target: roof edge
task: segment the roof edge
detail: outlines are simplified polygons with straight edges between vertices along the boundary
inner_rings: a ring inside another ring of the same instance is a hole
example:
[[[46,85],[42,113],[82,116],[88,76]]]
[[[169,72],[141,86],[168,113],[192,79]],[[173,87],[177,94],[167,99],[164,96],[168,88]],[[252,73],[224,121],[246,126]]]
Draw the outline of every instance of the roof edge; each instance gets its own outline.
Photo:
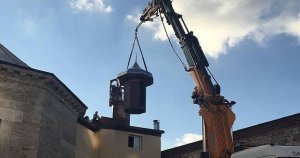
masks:
[[[157,136],[161,137],[161,135],[165,132],[162,130],[156,130],[147,128],[131,126],[123,126],[112,123],[113,122],[114,122],[113,118],[109,118],[112,119],[112,122],[108,123],[101,122],[101,120],[96,122],[91,122],[88,120],[81,116],[79,116],[78,119],[78,123],[84,126],[94,132],[101,131],[101,129],[108,129],[122,131],[130,132],[135,133],[149,135],[153,136]]]
[[[35,69],[28,67],[15,64],[9,62],[1,61],[0,59],[0,65],[5,65],[10,66],[21,69],[29,71],[40,74],[52,77],[55,81],[65,89],[74,99],[78,101],[78,102],[86,112],[87,107],[88,108],[74,93],[60,80],[52,73],[36,69]]]
[[[0,42],[0,52],[2,51],[4,56],[3,57],[5,58],[6,56],[6,59],[1,59],[3,60],[0,59],[0,61],[4,61],[7,62],[18,65],[26,67],[30,67],[29,66],[15,55],[3,45]],[[1,52],[0,55],[2,54]]]

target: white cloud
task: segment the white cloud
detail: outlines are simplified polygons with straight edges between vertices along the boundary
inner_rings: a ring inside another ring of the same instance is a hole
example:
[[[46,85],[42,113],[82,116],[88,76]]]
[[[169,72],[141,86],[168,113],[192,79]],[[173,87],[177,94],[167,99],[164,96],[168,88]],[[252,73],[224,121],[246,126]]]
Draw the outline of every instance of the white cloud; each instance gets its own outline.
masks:
[[[38,26],[36,21],[31,18],[27,17],[28,18],[17,19],[17,26],[21,31],[22,32],[26,34],[27,35],[31,35],[29,36],[35,35],[37,30],[37,26]]]
[[[145,28],[154,32],[154,36],[153,36],[155,40],[167,40],[166,34],[162,25],[161,26],[161,22],[160,18],[156,18],[151,22],[146,22],[140,27]],[[137,24],[140,22],[140,18],[141,14],[137,12],[133,15],[127,15],[126,20],[133,22]],[[171,26],[167,25],[166,24],[167,31],[168,33],[172,33]],[[169,34],[169,36],[174,37],[176,36],[173,34]]]
[[[300,41],[300,3],[296,0],[288,0],[284,1],[274,0],[255,1],[241,0],[225,0],[227,1],[219,0],[187,0],[183,1],[179,0],[174,0],[173,5],[177,13],[181,13],[190,31],[194,31],[195,36],[197,36],[205,53],[212,57],[217,57],[224,52],[225,54],[228,47],[234,47],[246,38],[251,38],[259,43],[263,43],[272,37],[279,34],[285,34],[297,37]],[[158,18],[157,21],[155,21],[147,27],[154,32],[154,38],[162,40],[166,40],[164,32],[159,20]],[[169,32],[173,32],[172,29],[168,28]],[[131,15],[133,20],[135,16],[136,16]]]
[[[181,138],[177,138],[176,141],[176,142],[175,146],[179,146],[187,144],[201,140],[202,140],[202,135],[193,134],[191,133],[186,133],[188,134],[184,134]]]
[[[126,16],[126,20],[127,20],[131,21],[135,23],[139,23],[140,22],[139,17],[141,14],[136,13],[135,15],[128,15]]]
[[[34,21],[31,19],[27,19],[24,21],[24,25],[23,26],[27,34],[34,34],[34,33],[36,29],[36,25],[35,21]]]
[[[104,4],[103,0],[74,0],[76,1],[71,1],[70,4],[72,8],[83,11],[95,11],[99,12],[108,13],[112,12],[112,7],[105,4]]]

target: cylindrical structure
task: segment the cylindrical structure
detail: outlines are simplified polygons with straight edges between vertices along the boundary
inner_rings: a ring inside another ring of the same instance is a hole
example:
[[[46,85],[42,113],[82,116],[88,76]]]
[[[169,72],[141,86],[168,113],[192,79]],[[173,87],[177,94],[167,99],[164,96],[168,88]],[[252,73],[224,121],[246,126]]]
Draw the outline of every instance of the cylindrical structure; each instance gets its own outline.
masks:
[[[129,80],[124,82],[124,98],[125,112],[133,114],[137,114],[144,113],[146,110],[146,88],[145,84],[143,80]]]
[[[124,86],[124,111],[129,114],[138,114],[145,113],[146,111],[146,87],[152,85],[153,83],[153,78],[151,73],[140,68],[136,61],[133,66],[129,69],[126,71],[119,74],[117,78],[122,86]]]
[[[160,124],[159,120],[154,120],[153,122],[154,130],[160,130]]]

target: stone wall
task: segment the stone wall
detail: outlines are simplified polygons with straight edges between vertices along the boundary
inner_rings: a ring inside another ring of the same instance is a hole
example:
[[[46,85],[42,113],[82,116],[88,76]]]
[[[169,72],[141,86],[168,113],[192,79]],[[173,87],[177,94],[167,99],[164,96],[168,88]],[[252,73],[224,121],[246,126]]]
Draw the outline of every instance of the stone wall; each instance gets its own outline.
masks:
[[[249,145],[252,146],[256,146],[268,144],[287,145],[300,145],[300,114],[296,114],[287,117],[268,122],[254,126],[239,130],[234,132],[234,138],[235,142],[244,142]]]
[[[199,141],[184,145],[169,149],[162,151],[161,156],[161,158],[199,158],[202,147],[203,146],[202,141]]]
[[[242,141],[247,143],[250,145],[256,146],[268,144],[290,145],[300,145],[300,126],[298,126],[293,127],[285,129],[281,129],[273,131],[254,136],[242,138],[242,139],[236,141]]]
[[[75,149],[76,137],[77,119],[78,115],[85,112],[86,106],[81,103],[53,74],[33,69],[11,64],[1,62],[0,65],[0,158],[69,158],[75,157]]]
[[[75,157],[76,130],[77,126],[77,119],[78,115],[77,115],[64,106],[67,106],[53,95],[50,93],[44,93],[42,106],[44,105],[41,111],[41,116],[40,133],[39,142],[38,157],[49,158],[57,157],[58,158],[70,158]]]

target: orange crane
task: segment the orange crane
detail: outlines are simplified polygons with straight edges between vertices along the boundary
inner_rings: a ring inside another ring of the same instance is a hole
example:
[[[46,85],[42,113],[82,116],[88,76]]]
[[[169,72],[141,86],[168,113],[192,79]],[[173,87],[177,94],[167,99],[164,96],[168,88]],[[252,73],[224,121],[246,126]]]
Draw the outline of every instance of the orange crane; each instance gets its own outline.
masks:
[[[143,14],[140,18],[141,22],[150,21],[156,16],[163,14],[166,19],[168,24],[171,25],[180,44],[188,64],[188,69],[195,83],[195,87],[192,96],[194,103],[199,105],[200,109],[199,113],[203,119],[203,146],[204,152],[200,153],[202,157],[219,158],[229,158],[232,154],[234,150],[234,146],[231,129],[235,119],[235,115],[231,109],[232,105],[236,102],[226,100],[220,93],[220,86],[217,84],[213,84],[208,68],[209,64],[196,37],[194,36],[192,31],[189,31],[181,15],[175,12],[171,0],[152,0],[144,10]]]

